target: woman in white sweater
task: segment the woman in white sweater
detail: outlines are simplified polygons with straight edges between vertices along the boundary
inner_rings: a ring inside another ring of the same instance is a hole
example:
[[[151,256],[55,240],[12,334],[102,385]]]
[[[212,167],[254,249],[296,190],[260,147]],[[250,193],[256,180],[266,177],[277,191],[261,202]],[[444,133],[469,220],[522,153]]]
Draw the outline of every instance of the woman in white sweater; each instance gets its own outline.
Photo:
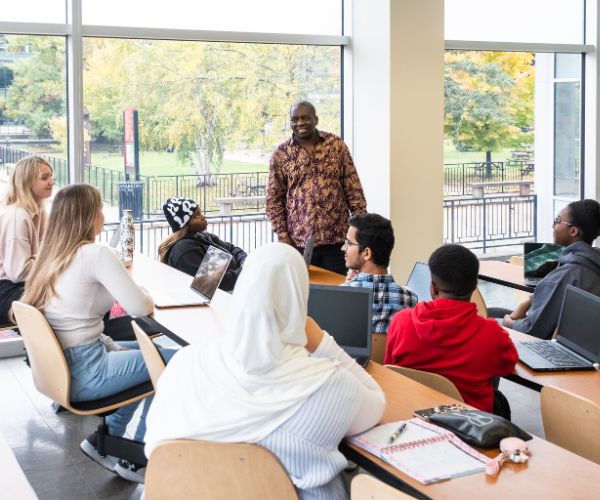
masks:
[[[13,301],[18,300],[23,293],[25,280],[36,256],[45,230],[47,216],[44,207],[44,200],[51,196],[54,183],[52,167],[43,158],[31,156],[22,159],[17,162],[9,179],[7,193],[0,207],[0,325],[10,324],[9,312]]]
[[[71,400],[76,401],[97,400],[149,381],[149,375],[137,342],[114,342],[103,334],[103,317],[117,299],[132,316],[141,316],[153,313],[154,302],[147,292],[136,285],[112,249],[94,242],[104,223],[101,198],[97,189],[85,184],[66,186],[57,193],[52,208],[44,241],[26,284],[22,301],[41,309],[54,331],[65,354],[71,375]],[[144,467],[107,456],[101,456],[96,449],[97,437],[94,433],[81,443],[82,451],[99,464],[127,479],[143,482]],[[122,437],[138,403],[121,408],[106,418],[110,434]],[[148,399],[133,439],[142,442],[145,434],[145,417],[150,403]],[[168,360],[174,351],[162,350],[163,356]]]
[[[308,275],[304,261],[296,249],[281,243],[275,243],[258,249],[247,258],[233,294],[232,305],[233,318],[228,332],[211,343],[183,348],[167,367],[160,379],[154,401],[147,418],[146,453],[148,457],[162,440],[185,438],[222,442],[255,442],[273,452],[283,464],[303,499],[312,498],[342,499],[347,498],[339,474],[348,464],[337,448],[344,436],[363,431],[379,423],[385,407],[384,395],[377,383],[324,332],[310,318],[307,323]]]

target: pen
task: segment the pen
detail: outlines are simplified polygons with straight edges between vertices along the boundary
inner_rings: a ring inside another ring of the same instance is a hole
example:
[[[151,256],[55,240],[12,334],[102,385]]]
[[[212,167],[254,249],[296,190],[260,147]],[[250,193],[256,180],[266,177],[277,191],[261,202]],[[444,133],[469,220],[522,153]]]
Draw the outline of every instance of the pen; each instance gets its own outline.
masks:
[[[400,424],[400,425],[394,433],[390,436],[389,440],[389,444],[392,444],[400,435],[402,433],[406,426],[406,422],[404,422]]]

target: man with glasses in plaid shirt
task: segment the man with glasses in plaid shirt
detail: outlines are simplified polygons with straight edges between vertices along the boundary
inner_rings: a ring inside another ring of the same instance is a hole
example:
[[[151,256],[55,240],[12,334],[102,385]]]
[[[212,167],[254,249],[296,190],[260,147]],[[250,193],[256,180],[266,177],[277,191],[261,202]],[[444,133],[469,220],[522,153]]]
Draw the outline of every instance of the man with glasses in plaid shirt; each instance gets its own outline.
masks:
[[[418,301],[416,294],[396,283],[392,275],[388,273],[390,257],[394,244],[393,228],[389,220],[377,214],[354,215],[349,221],[350,226],[342,249],[345,255],[345,263],[349,270],[346,281],[342,286],[360,287],[371,288],[373,292],[372,321],[372,333],[387,333],[387,329],[392,316],[401,309],[415,306]]]

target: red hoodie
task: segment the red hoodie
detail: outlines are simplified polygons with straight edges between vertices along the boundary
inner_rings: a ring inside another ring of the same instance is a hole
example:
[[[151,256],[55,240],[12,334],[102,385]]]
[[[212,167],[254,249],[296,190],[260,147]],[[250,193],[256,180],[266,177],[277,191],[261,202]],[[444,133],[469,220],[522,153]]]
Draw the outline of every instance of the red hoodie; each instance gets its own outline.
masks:
[[[455,384],[466,403],[484,411],[491,412],[493,407],[493,393],[492,378],[511,373],[518,359],[518,354],[507,332],[493,319],[485,319],[477,315],[477,309],[474,303],[449,299],[439,298],[433,301],[420,303],[412,309],[401,310],[393,318],[388,328],[385,363],[408,367],[436,373],[445,376]]]

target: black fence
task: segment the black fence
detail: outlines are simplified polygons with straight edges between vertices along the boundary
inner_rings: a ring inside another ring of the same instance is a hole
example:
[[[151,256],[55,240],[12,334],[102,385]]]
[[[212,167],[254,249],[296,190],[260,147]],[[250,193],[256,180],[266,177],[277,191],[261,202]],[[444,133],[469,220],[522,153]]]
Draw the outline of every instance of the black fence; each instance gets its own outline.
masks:
[[[535,194],[528,196],[499,196],[487,198],[444,200],[444,243],[458,243],[471,248],[480,248],[485,253],[488,248],[513,245],[528,241],[535,241],[537,236],[537,198]]]
[[[472,193],[473,189],[471,184],[481,182],[533,181],[534,165],[531,161],[519,160],[506,160],[508,161],[490,162],[450,163],[444,164],[444,196],[464,196]],[[488,192],[504,193],[514,191],[519,191],[519,187],[515,185],[509,186],[499,185],[486,188]]]

